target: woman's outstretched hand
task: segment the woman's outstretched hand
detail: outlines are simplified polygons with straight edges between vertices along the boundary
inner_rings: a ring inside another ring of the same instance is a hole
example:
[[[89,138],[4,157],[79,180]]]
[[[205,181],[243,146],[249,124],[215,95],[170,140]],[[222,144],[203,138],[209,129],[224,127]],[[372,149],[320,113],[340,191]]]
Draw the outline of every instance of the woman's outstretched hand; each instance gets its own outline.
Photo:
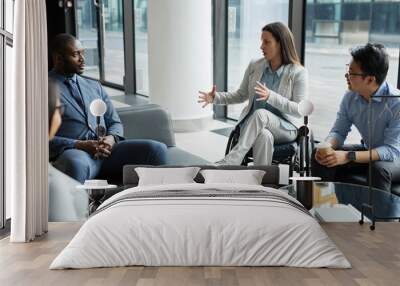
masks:
[[[258,81],[255,83],[257,84],[254,89],[255,89],[255,93],[260,96],[255,100],[257,101],[266,100],[264,101],[268,100],[270,94],[270,90],[268,89],[266,85]]]
[[[216,85],[213,85],[212,90],[209,92],[199,91],[200,95],[201,94],[198,98],[198,103],[204,103],[202,107],[204,108],[206,106],[211,103],[213,103],[215,96],[216,89]]]

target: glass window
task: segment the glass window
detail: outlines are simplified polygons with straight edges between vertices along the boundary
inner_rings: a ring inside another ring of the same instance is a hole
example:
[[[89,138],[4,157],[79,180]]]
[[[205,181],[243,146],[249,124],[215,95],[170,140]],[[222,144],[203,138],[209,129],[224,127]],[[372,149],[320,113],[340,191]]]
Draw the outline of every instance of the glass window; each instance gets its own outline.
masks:
[[[135,0],[134,3],[135,32],[135,46],[136,76],[136,93],[146,95],[148,95],[149,91],[148,76],[148,40],[147,17],[147,0]]]
[[[12,87],[10,83],[12,82],[11,76],[12,74],[13,60],[12,53],[12,49],[10,46],[6,45],[5,54],[5,61],[6,65],[5,70],[5,82],[4,80],[5,88],[5,97],[10,97],[11,95],[11,89]],[[6,200],[5,209],[6,219],[10,218],[11,216],[11,194],[9,189],[6,189],[6,195],[5,193]]]
[[[288,24],[289,0],[263,0],[251,1],[229,0],[228,5],[228,90],[233,91],[237,89],[241,82],[245,71],[250,61],[262,57],[260,46],[261,29],[268,23],[278,21]],[[246,103],[235,105],[228,105],[228,118],[238,119],[241,111]]]
[[[98,3],[93,1],[77,0],[76,20],[77,26],[77,34],[85,49],[85,56],[86,64],[85,75],[90,77],[122,86],[125,72],[124,65],[124,51],[123,28],[123,0],[104,0]],[[99,30],[99,23],[102,22],[102,29]],[[98,18],[101,13],[101,22]],[[101,51],[98,50],[101,46]]]
[[[4,1],[0,0],[0,29],[3,29],[3,2]]]
[[[364,44],[368,42],[377,42],[386,45],[390,58],[390,65],[387,79],[392,85],[397,86],[397,74],[399,62],[400,26],[400,1],[365,1],[347,0],[342,3],[338,1],[326,1],[321,5],[320,1],[307,3],[306,28],[305,63],[309,73],[309,95],[315,106],[314,112],[310,118],[315,138],[320,140],[325,138],[333,125],[341,99],[347,89],[344,73],[346,64],[350,62],[351,58],[349,51],[351,47]],[[359,143],[360,135],[353,126],[347,142],[352,143]]]
[[[13,29],[14,13],[14,0],[5,0],[5,30],[11,33],[13,33]]]
[[[4,215],[5,203],[4,199],[5,199],[4,176],[4,148],[4,123],[3,119],[0,123],[0,164],[1,162],[0,169],[0,229],[4,227],[4,222],[5,220]],[[3,92],[4,76],[4,71],[3,73],[4,67],[3,53],[4,47],[4,36],[0,34],[0,64],[1,62],[0,71],[0,118],[4,118],[3,115],[5,110],[4,107],[4,99],[3,101],[4,96]],[[2,6],[2,2],[0,0],[0,7]],[[1,14],[1,7],[0,9],[0,16]],[[0,24],[1,22],[1,16],[0,18]],[[1,31],[1,26],[0,29]]]
[[[76,16],[77,30],[77,36],[80,41],[85,49],[85,63],[86,65],[84,75],[97,79],[100,79],[100,73],[99,64],[100,60],[98,46],[98,27],[96,6],[95,6],[93,1],[81,0],[77,0]]]
[[[104,33],[104,69],[105,81],[123,85],[124,69],[124,52],[123,29],[123,0],[105,0],[103,9]]]

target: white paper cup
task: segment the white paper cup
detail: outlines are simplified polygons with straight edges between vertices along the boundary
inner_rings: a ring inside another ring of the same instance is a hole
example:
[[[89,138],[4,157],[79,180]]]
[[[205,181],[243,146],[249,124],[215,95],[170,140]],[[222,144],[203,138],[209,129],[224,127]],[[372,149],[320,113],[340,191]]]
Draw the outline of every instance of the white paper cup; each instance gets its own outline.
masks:
[[[333,153],[333,149],[331,143],[327,142],[322,142],[318,144],[317,143],[316,147],[318,151],[319,154],[324,157]]]

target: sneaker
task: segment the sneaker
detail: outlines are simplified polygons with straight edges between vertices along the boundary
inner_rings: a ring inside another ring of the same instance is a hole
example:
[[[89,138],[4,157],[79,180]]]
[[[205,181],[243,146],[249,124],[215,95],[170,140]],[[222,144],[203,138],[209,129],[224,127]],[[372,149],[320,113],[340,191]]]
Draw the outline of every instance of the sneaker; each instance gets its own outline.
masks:
[[[214,166],[220,166],[231,165],[224,159],[222,159],[213,163]]]

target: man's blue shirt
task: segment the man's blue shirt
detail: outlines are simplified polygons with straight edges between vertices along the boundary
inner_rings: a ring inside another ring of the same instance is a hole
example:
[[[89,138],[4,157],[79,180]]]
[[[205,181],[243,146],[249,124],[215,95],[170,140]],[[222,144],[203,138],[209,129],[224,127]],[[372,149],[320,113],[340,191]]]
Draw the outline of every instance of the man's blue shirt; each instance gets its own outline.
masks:
[[[369,142],[368,111],[369,102],[356,92],[349,91],[345,94],[341,102],[334,125],[329,134],[327,140],[334,138],[338,143],[338,147],[342,146],[353,124],[358,130],[361,135],[365,147],[368,148],[370,147],[376,150],[381,161],[393,161],[400,157],[400,98],[393,96],[400,96],[400,91],[392,87],[385,81],[375,93],[371,103],[372,119],[372,125],[371,142]],[[389,97],[381,97],[383,96],[391,96]]]

